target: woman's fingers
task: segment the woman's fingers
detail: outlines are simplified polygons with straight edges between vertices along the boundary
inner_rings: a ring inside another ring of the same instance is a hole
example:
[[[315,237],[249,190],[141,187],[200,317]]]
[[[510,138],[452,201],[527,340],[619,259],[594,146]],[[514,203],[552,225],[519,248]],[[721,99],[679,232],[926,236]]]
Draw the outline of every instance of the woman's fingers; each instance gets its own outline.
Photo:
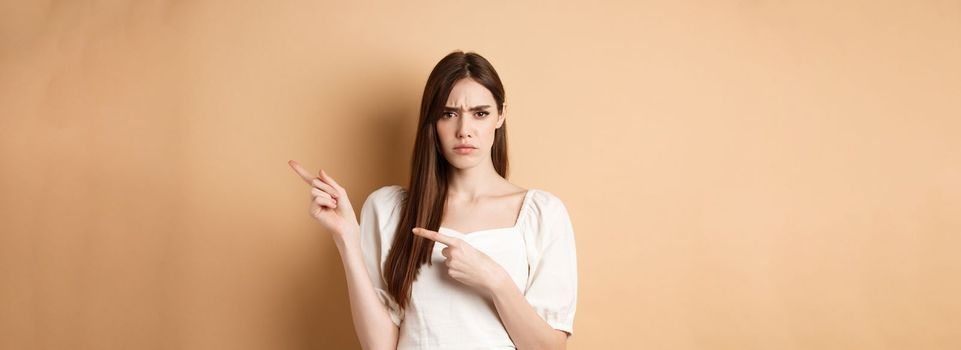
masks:
[[[450,247],[459,247],[463,245],[463,241],[458,238],[442,234],[436,231],[433,231],[418,227],[412,229],[413,234],[433,240],[433,241],[442,243]]]
[[[311,182],[315,177],[309,172],[300,165],[300,163],[294,160],[290,160],[288,163],[291,168],[306,182],[311,185]]]
[[[342,193],[339,191],[343,191],[343,188],[331,177],[324,171],[326,170],[321,169],[320,174],[320,179],[327,183],[328,184],[332,185],[334,188],[338,190],[336,193]]]
[[[339,197],[339,190],[319,177],[314,176],[301,166],[300,163],[294,160],[290,160],[288,163],[293,170],[307,183],[312,186],[320,189],[330,194],[334,198]]]
[[[326,205],[326,203],[333,203],[328,206],[335,209],[338,203],[337,199],[333,197],[328,193],[321,190],[317,188],[312,188],[311,192],[313,203],[320,205]],[[323,199],[323,201],[318,201],[318,199]]]
[[[314,197],[313,202],[323,207],[337,208],[336,207],[336,202],[332,199],[328,197],[316,196],[318,197]]]
[[[335,203],[337,202],[336,198],[332,197],[332,195],[327,192],[324,191],[315,187],[311,188],[311,195],[314,196],[318,196],[332,199]]]
[[[339,197],[338,192],[335,188],[318,178],[314,178],[311,182],[311,185],[329,194],[335,198]]]
[[[347,197],[346,190],[323,170],[319,172],[320,176],[315,176],[311,174],[298,162],[294,160],[289,160],[288,164],[302,180],[312,186],[311,191],[312,198],[310,208],[310,212],[315,216],[320,215],[325,208],[333,209],[338,207],[338,204],[343,204],[342,208],[338,210],[338,214],[348,218],[352,216],[350,203]],[[357,222],[354,218],[352,221]]]

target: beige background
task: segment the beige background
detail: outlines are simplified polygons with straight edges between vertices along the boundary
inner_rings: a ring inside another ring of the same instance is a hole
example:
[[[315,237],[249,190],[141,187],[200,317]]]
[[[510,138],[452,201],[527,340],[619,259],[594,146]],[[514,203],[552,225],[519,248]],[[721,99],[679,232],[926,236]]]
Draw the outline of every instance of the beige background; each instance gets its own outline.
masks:
[[[387,4],[298,1],[231,2],[227,1],[4,1],[0,10],[0,349],[337,349],[358,347],[351,325],[343,271],[331,240],[307,214],[308,188],[287,168],[287,159],[299,159],[314,172],[323,166],[348,189],[357,210],[370,191],[387,184],[406,184],[419,98],[431,67],[453,49],[474,50],[491,59],[506,85],[513,182],[557,193],[570,208],[579,250],[580,298],[571,349],[961,349],[961,7],[961,1],[838,2],[764,1],[615,2],[600,4],[539,2],[431,2]]]

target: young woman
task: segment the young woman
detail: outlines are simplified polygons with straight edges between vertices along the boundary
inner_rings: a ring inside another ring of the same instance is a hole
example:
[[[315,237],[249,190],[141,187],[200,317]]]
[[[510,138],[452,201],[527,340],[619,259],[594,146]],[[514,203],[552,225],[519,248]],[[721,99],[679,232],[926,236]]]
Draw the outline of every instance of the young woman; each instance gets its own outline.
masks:
[[[323,170],[316,178],[294,161],[289,164],[311,187],[310,214],[332,233],[345,268],[354,327],[364,349],[488,349],[492,348],[563,349],[572,332],[577,296],[577,274],[574,235],[566,207],[559,198],[546,190],[524,189],[506,180],[508,167],[505,92],[497,73],[488,61],[476,53],[455,51],[443,58],[432,70],[424,90],[413,155],[409,190],[396,185],[382,186],[367,197],[358,222],[345,190]]]

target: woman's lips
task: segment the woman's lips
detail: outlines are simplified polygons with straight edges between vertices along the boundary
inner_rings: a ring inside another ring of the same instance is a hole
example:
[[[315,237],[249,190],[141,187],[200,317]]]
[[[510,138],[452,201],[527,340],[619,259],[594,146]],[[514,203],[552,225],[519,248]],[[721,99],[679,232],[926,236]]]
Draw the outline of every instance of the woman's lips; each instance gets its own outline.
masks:
[[[474,151],[476,149],[472,147],[457,147],[453,150],[457,153],[460,154],[468,154]]]

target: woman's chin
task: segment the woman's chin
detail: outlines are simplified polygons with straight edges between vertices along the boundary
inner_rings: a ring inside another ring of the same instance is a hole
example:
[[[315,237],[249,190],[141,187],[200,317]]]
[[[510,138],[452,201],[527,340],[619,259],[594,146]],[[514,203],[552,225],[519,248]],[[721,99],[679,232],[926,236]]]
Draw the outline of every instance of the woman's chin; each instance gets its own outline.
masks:
[[[477,166],[479,164],[476,162],[470,162],[463,159],[448,159],[448,163],[456,170],[467,170]]]

